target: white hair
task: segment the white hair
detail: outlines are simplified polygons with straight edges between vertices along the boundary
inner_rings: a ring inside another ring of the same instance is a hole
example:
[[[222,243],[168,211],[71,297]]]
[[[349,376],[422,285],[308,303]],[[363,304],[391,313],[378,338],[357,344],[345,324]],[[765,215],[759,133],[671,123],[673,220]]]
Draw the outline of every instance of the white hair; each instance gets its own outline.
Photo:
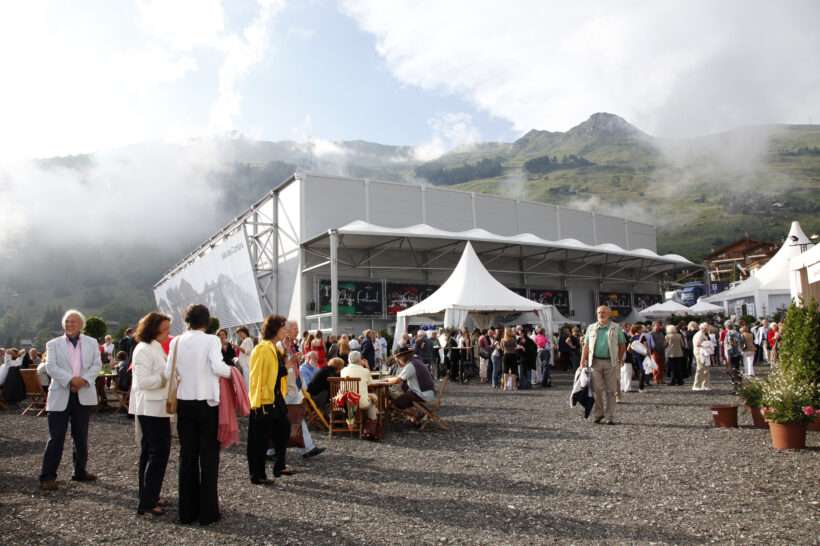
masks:
[[[348,358],[348,362],[351,364],[360,364],[361,362],[361,353],[358,351],[353,351],[349,352]]]
[[[84,314],[79,311],[75,309],[68,309],[63,316],[61,323],[62,326],[65,326],[66,321],[71,315],[76,316],[80,319],[81,323],[81,330],[85,327],[86,322],[86,318]]]

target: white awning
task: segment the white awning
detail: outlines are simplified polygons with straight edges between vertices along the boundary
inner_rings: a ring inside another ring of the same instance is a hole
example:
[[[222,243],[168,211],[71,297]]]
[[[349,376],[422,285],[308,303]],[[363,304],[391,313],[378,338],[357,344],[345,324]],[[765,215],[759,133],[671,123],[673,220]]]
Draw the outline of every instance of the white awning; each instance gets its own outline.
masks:
[[[649,306],[639,314],[644,317],[656,317],[660,318],[667,317],[674,315],[686,315],[690,313],[690,309],[684,305],[672,300],[667,300],[667,301]]]
[[[689,314],[696,315],[710,314],[715,313],[719,313],[724,311],[723,307],[709,303],[703,299],[699,299],[697,303],[692,306],[688,309]]]
[[[357,220],[338,228],[338,233],[345,235],[411,237],[439,239],[450,239],[496,243],[516,244],[551,248],[645,259],[683,266],[694,265],[690,261],[680,255],[672,254],[660,255],[648,249],[636,249],[628,250],[611,243],[592,245],[584,243],[575,239],[547,240],[530,233],[526,233],[508,236],[496,234],[480,228],[463,231],[449,231],[435,228],[426,224],[420,224],[399,228],[380,226]]]

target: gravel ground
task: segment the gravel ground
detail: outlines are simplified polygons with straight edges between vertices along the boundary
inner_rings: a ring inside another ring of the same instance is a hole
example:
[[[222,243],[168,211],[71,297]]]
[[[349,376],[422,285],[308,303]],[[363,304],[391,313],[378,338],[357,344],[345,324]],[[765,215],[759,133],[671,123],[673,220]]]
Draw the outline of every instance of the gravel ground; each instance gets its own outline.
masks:
[[[704,394],[681,387],[655,387],[643,394],[628,394],[618,408],[618,426],[593,425],[567,406],[570,376],[558,374],[556,388],[504,393],[476,384],[451,386],[442,413],[451,425],[450,432],[395,429],[379,444],[315,434],[317,441],[329,451],[307,464],[293,452],[289,461],[299,474],[279,479],[271,489],[252,485],[248,482],[244,443],[222,454],[220,477],[222,522],[208,527],[175,525],[175,509],[162,518],[136,516],[136,459],[132,423],[122,415],[103,414],[92,416],[90,470],[101,477],[95,484],[66,483],[58,493],[39,493],[37,478],[47,432],[46,419],[0,411],[0,544],[68,544],[91,543],[140,544],[594,544],[820,544],[820,433],[809,433],[809,448],[798,453],[771,450],[768,431],[749,428],[751,419],[741,411],[741,429],[714,429],[708,405],[733,401],[724,376],[717,369],[715,390]],[[178,447],[174,442],[163,497],[175,502]],[[72,470],[69,438],[59,477],[67,480]]]

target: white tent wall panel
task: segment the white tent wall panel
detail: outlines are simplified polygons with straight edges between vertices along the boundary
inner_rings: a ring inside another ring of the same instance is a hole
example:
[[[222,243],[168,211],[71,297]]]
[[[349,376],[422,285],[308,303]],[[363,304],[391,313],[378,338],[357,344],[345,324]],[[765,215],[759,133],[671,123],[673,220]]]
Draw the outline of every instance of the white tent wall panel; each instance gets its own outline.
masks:
[[[635,222],[630,220],[627,224],[628,242],[627,248],[632,249],[644,248],[656,252],[657,250],[657,240],[656,227],[647,223]]]
[[[304,314],[304,303],[305,299],[302,294],[301,271],[303,267],[301,241],[303,214],[301,189],[301,181],[297,179],[282,189],[278,195],[277,212],[278,234],[278,253],[277,306],[276,313],[285,314],[295,320],[301,320]]]
[[[452,231],[464,231],[474,228],[473,207],[473,201],[472,194],[462,191],[439,189],[424,186],[423,194],[426,223],[435,227]]]
[[[477,227],[482,228],[490,232],[506,236],[519,234],[521,232],[518,226],[518,214],[516,201],[506,198],[482,194],[474,194]]]
[[[521,233],[531,233],[542,238],[549,240],[557,240],[561,238],[559,235],[557,207],[553,205],[542,204],[522,201],[518,203],[518,221]]]
[[[603,243],[613,243],[625,249],[629,249],[627,238],[627,224],[624,219],[600,214],[595,214],[595,228],[598,244]]]
[[[592,213],[565,208],[560,209],[561,235],[561,239],[572,238],[591,245],[607,242],[604,240],[595,241],[595,233],[593,217]]]
[[[368,186],[370,208],[369,209],[370,222],[378,225],[388,227],[403,227],[423,223],[422,196],[421,186],[402,185],[391,183],[369,181]]]
[[[358,180],[321,176],[307,175],[300,178],[298,182],[303,185],[305,200],[302,207],[304,228],[303,234],[305,238],[310,238],[327,232],[327,230],[339,227],[356,220],[366,219],[366,184],[364,180]]]

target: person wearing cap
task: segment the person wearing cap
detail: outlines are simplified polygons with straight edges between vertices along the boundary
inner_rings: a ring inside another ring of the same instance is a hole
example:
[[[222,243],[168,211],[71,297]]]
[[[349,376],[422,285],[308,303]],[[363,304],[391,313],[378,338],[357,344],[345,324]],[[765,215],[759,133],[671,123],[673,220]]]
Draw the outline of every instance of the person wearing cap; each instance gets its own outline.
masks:
[[[393,355],[399,364],[400,368],[398,376],[387,379],[387,383],[401,386],[401,390],[391,390],[392,404],[399,409],[409,409],[414,402],[429,402],[434,400],[436,396],[434,381],[428,369],[421,360],[414,356],[414,350],[410,348],[403,348]]]
[[[606,416],[606,424],[614,425],[615,398],[618,387],[620,368],[623,364],[626,347],[625,335],[620,327],[610,321],[610,310],[608,306],[600,305],[596,311],[598,321],[590,325],[587,329],[582,341],[582,350],[581,367],[589,366],[592,372],[592,383],[595,400],[594,405],[595,423],[601,423]]]

